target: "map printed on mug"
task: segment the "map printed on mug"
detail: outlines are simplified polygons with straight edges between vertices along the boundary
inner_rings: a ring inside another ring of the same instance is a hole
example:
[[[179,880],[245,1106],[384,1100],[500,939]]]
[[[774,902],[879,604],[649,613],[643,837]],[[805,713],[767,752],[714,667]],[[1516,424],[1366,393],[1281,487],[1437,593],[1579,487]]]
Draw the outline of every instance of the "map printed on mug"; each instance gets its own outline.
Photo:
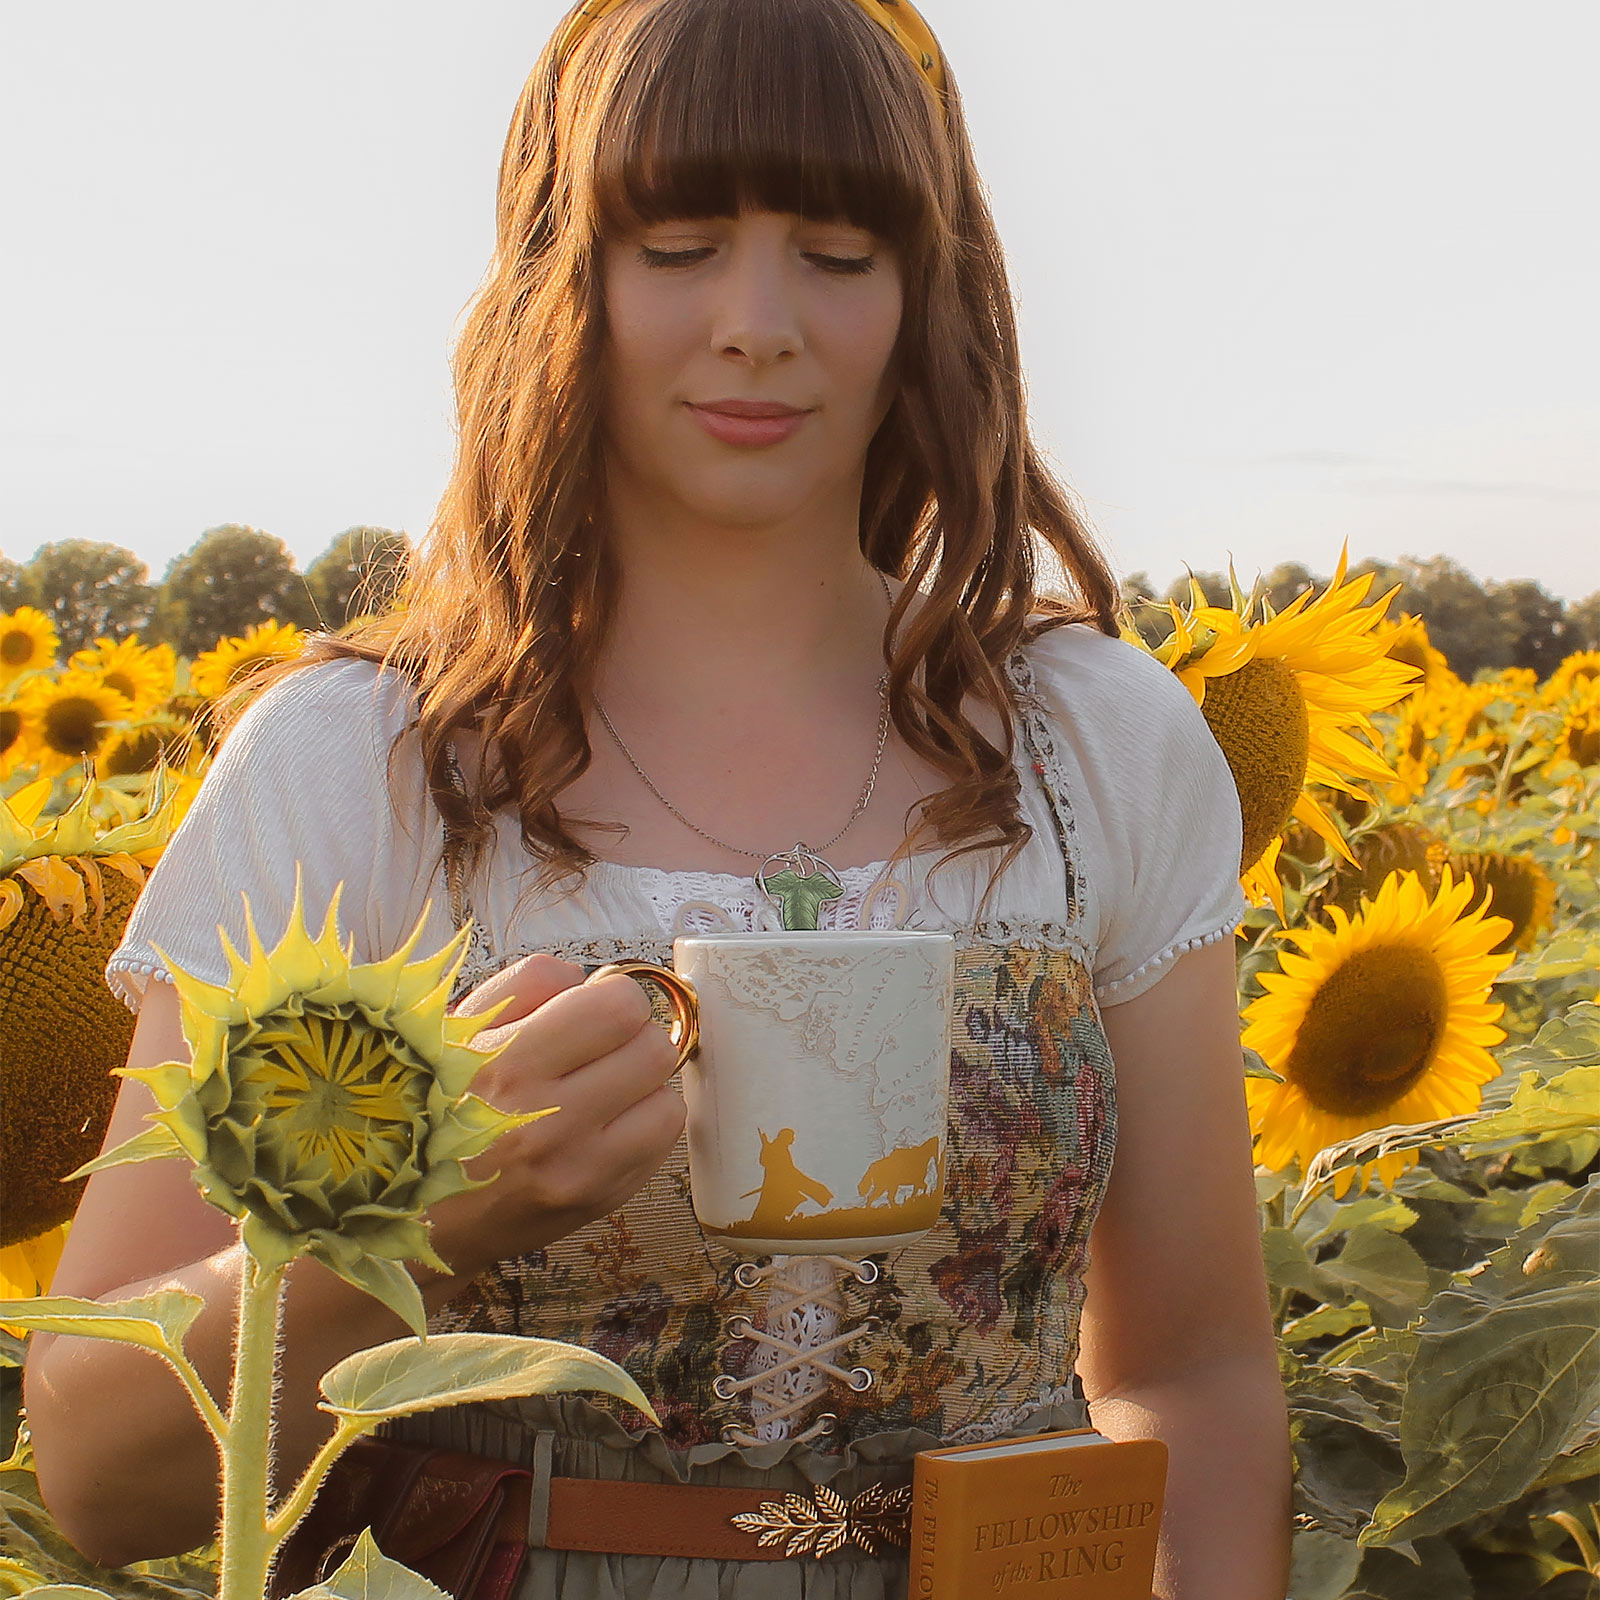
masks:
[[[933,1226],[942,1205],[955,944],[949,934],[844,931],[686,936],[674,940],[674,968],[699,996],[699,1051],[683,1068],[692,1197],[703,1230],[745,1254],[862,1254],[899,1248]]]

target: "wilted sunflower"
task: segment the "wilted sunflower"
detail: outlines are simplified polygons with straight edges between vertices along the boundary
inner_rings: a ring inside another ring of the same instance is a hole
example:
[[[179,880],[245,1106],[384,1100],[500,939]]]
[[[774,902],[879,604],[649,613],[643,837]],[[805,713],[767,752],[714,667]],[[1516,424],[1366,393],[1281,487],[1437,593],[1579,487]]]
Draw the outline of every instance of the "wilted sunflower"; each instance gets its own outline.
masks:
[[[117,1090],[110,1072],[123,1064],[133,1033],[133,1017],[104,983],[103,968],[120,939],[149,867],[158,857],[175,824],[169,783],[158,773],[145,815],[102,833],[94,822],[95,785],[88,781],[69,810],[42,823],[37,820],[53,784],[43,776],[0,803],[0,1080],[6,1114],[0,1120],[0,1169],[6,1176],[5,1206],[0,1214],[0,1247],[34,1239],[70,1217],[83,1188],[59,1182],[100,1147]]]
[[[194,693],[212,700],[222,696],[256,668],[266,662],[289,659],[299,654],[307,635],[292,623],[269,620],[250,627],[243,636],[224,637],[213,649],[198,655],[191,668],[190,686]]]
[[[59,637],[53,621],[42,611],[25,605],[12,612],[0,612],[0,684],[5,684],[26,673],[45,669],[54,664],[59,645]]]
[[[1271,901],[1284,917],[1282,890],[1275,867],[1284,831],[1292,819],[1303,821],[1343,856],[1350,857],[1340,828],[1307,787],[1314,782],[1366,799],[1351,778],[1393,782],[1397,776],[1374,748],[1351,736],[1357,732],[1382,745],[1368,714],[1403,699],[1419,676],[1417,669],[1391,659],[1373,633],[1398,586],[1369,606],[1360,605],[1374,581],[1371,573],[1346,584],[1347,545],[1332,580],[1319,596],[1308,590],[1279,612],[1261,595],[1259,620],[1251,621],[1257,605],[1236,589],[1234,608],[1211,607],[1195,583],[1188,612],[1171,607],[1175,633],[1153,652],[1181,679],[1198,703],[1231,768],[1239,793],[1243,818],[1242,883],[1253,904]]]
[[[1531,949],[1539,933],[1550,923],[1557,896],[1556,885],[1532,854],[1497,851],[1481,851],[1450,854],[1449,862],[1459,876],[1472,878],[1476,889],[1468,909],[1474,909],[1492,898],[1490,908],[1494,915],[1507,918],[1512,926],[1501,941],[1494,946],[1493,953]]]
[[[442,1197],[478,1186],[462,1167],[506,1130],[540,1116],[501,1113],[467,1091],[481,1065],[498,1053],[469,1043],[499,1012],[457,1017],[445,1011],[454,978],[465,958],[466,929],[434,956],[407,964],[426,924],[427,909],[403,947],[381,962],[352,965],[350,942],[340,945],[336,918],[342,885],[334,891],[320,935],[313,941],[304,922],[298,870],[294,901],[285,933],[270,953],[263,947],[246,898],[247,958],[222,935],[230,976],[219,986],[187,973],[157,947],[177,986],[191,1061],[120,1071],[148,1085],[161,1108],[147,1119],[157,1126],[83,1167],[83,1174],[128,1162],[182,1154],[195,1163],[194,1180],[208,1201],[239,1221],[244,1244],[268,1271],[306,1252],[392,1309],[420,1334],[424,1323],[420,1294],[399,1262],[412,1259],[448,1272],[432,1248],[423,1214]]]
[[[1396,873],[1352,918],[1336,907],[1329,910],[1335,926],[1280,930],[1279,937],[1297,945],[1300,953],[1280,952],[1280,971],[1260,977],[1265,993],[1245,1008],[1244,1046],[1258,1051],[1284,1082],[1251,1079],[1245,1084],[1258,1162],[1279,1170],[1298,1160],[1302,1172],[1320,1149],[1382,1126],[1430,1121],[1472,1111],[1480,1102],[1482,1086],[1500,1070],[1488,1049],[1506,1036],[1494,1023],[1505,1007],[1488,999],[1489,988],[1513,958],[1492,953],[1510,926],[1505,919],[1466,909],[1475,891],[1470,880],[1456,882],[1447,865],[1432,899],[1415,873]],[[1386,1185],[1417,1159],[1414,1152],[1386,1155],[1371,1164]],[[1336,1182],[1342,1195],[1353,1175],[1347,1169]]]
[[[100,637],[94,646],[74,653],[68,664],[82,670],[97,673],[105,684],[126,697],[132,705],[131,716],[144,716],[157,707],[173,693],[176,671],[176,659],[171,646],[164,643],[151,647],[142,646],[135,635],[121,642]]]
[[[98,674],[70,667],[57,676],[33,678],[17,695],[32,719],[34,744],[42,776],[53,776],[77,765],[84,759],[94,760],[117,731],[113,725],[125,721],[131,713],[131,701],[102,681]]]

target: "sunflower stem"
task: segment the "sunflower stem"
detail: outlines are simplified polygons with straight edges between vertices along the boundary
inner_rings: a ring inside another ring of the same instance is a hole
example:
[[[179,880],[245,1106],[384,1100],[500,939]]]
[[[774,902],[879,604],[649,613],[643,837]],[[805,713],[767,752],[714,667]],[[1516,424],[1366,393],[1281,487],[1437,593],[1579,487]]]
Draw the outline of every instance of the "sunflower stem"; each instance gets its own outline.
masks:
[[[354,1440],[370,1430],[364,1425],[352,1425],[341,1418],[338,1428],[319,1450],[288,1499],[268,1520],[267,1529],[275,1548],[290,1534],[309,1508],[323,1480],[335,1461]]]
[[[271,1493],[272,1423],[275,1396],[279,1313],[285,1266],[265,1269],[248,1251],[241,1292],[227,1443],[220,1448],[222,1462],[219,1600],[262,1600],[276,1543],[266,1519]]]

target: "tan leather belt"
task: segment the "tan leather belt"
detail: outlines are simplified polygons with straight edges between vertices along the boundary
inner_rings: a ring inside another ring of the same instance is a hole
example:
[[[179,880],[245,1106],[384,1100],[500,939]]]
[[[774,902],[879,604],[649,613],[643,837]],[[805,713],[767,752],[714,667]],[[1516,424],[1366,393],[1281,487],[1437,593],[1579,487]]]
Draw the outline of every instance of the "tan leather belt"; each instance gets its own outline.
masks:
[[[665,1557],[673,1556],[736,1560],[773,1560],[840,1555],[857,1557],[894,1554],[908,1547],[911,1488],[874,1485],[848,1500],[825,1486],[774,1498],[770,1490],[554,1477],[549,1480],[548,1517],[544,1541],[547,1548]]]

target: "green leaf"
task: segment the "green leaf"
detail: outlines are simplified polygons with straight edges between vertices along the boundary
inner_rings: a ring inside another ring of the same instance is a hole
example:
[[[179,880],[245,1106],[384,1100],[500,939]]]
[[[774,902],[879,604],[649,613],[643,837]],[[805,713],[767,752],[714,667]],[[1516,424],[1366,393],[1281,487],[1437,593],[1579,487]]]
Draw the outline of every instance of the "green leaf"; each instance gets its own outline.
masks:
[[[323,1376],[321,1409],[375,1425],[384,1419],[459,1404],[581,1390],[611,1394],[658,1421],[646,1395],[619,1365],[580,1347],[534,1338],[465,1333],[436,1336],[425,1343],[405,1338],[347,1357]]]
[[[30,1299],[0,1301],[0,1322],[38,1332],[106,1339],[130,1344],[162,1353],[182,1354],[185,1335],[205,1306],[201,1297],[178,1291],[165,1291],[156,1294],[105,1303],[70,1297],[49,1296]]]
[[[63,1181],[81,1179],[95,1173],[123,1165],[174,1157],[190,1158],[172,1130],[163,1125],[150,1128],[75,1169]]]
[[[1600,1065],[1574,1067],[1545,1082],[1533,1071],[1523,1072],[1509,1106],[1470,1125],[1452,1141],[1474,1151],[1506,1143],[1519,1144],[1567,1135],[1593,1133],[1600,1099]]]
[[[1335,1207],[1328,1221],[1306,1240],[1307,1246],[1314,1246],[1339,1234],[1352,1232],[1361,1227],[1374,1226],[1396,1233],[1404,1232],[1416,1222],[1418,1213],[1391,1192],[1366,1197]]]
[[[1361,1548],[1351,1541],[1323,1531],[1308,1530],[1295,1533],[1293,1541],[1293,1561],[1289,1592],[1296,1600],[1341,1600],[1363,1559]]]
[[[1344,1335],[1372,1326],[1371,1312],[1363,1303],[1358,1301],[1343,1307],[1324,1306],[1306,1315],[1292,1320],[1284,1326],[1280,1338],[1286,1344],[1306,1343],[1323,1337]]]
[[[364,1530],[346,1561],[323,1583],[298,1593],[292,1600],[450,1600],[446,1593],[424,1577],[381,1553],[372,1538],[369,1530]]]
[[[1381,1502],[1360,1542],[1377,1546],[1437,1534],[1515,1499],[1537,1481],[1579,1425],[1600,1403],[1600,1283],[1595,1272],[1600,1186],[1594,1184],[1554,1210],[1430,1304],[1408,1375],[1399,1436],[1407,1467],[1407,1479]]]
[[[1243,1050],[1244,1064],[1244,1076],[1248,1079],[1256,1079],[1281,1084],[1286,1080],[1270,1067],[1260,1053],[1246,1046]]]
[[[1414,1562],[1389,1549],[1367,1550],[1358,1573],[1344,1600],[1473,1600],[1473,1583],[1456,1550],[1443,1538],[1419,1541]]]
[[[1403,1328],[1418,1315],[1433,1283],[1426,1263],[1404,1239],[1380,1223],[1368,1222],[1352,1230],[1340,1255],[1321,1264],[1320,1270],[1330,1279],[1345,1286],[1349,1297],[1359,1298],[1369,1306],[1377,1326]]]
[[[1290,1219],[1291,1225],[1299,1220],[1319,1194],[1330,1185],[1340,1170],[1370,1163],[1385,1155],[1406,1152],[1439,1143],[1478,1120],[1475,1113],[1410,1124],[1397,1124],[1366,1131],[1350,1139],[1324,1147],[1313,1159],[1306,1170],[1300,1198]]]

